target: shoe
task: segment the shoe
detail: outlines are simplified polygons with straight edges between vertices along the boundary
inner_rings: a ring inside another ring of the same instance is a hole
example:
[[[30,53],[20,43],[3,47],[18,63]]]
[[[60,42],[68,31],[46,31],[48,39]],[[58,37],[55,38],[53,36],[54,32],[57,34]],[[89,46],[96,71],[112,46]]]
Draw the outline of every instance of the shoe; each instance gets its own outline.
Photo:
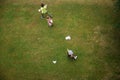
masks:
[[[74,58],[76,61],[77,57],[77,56],[75,56]]]

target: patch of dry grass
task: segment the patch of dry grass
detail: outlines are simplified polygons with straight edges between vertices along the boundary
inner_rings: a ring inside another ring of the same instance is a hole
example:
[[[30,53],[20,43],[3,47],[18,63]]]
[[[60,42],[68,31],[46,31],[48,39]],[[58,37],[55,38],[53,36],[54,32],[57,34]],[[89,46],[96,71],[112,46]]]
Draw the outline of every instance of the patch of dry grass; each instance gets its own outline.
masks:
[[[86,4],[93,5],[91,4],[104,5],[109,5],[107,6],[113,5],[113,0],[51,0],[53,1],[45,0],[30,0],[26,1],[22,0],[17,1],[15,0],[7,0],[3,2],[7,3],[18,4],[30,4],[34,5],[32,4],[36,5],[40,5],[41,2],[47,3],[51,5],[55,5],[58,4],[56,5],[61,4],[65,2],[65,3],[69,2],[67,3],[71,2],[69,3],[75,3]]]

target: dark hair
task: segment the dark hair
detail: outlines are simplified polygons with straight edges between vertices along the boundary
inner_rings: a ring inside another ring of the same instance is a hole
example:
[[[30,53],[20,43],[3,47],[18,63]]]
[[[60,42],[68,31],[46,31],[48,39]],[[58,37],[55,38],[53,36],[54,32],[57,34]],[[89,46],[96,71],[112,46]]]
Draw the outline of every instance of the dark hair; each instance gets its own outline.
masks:
[[[49,15],[46,16],[47,19],[51,18],[53,18]]]
[[[41,3],[41,7],[44,7],[44,3]]]
[[[49,19],[51,17],[48,16],[45,18]]]

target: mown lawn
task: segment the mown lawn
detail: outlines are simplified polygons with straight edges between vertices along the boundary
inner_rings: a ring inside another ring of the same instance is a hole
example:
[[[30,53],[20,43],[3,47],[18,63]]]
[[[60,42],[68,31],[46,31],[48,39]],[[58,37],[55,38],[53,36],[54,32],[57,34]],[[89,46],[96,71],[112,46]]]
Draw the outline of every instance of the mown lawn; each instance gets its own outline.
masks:
[[[119,52],[120,46],[120,28],[114,26],[114,12],[112,6],[104,5],[90,4],[86,3],[82,3],[78,1],[59,0],[55,0],[55,2],[51,2],[48,0],[46,0],[48,7],[49,12],[53,15],[54,25],[52,28],[48,27],[47,23],[45,19],[40,19],[40,15],[38,12],[39,5],[38,1],[29,0],[29,4],[27,1],[21,1],[7,0],[0,3],[0,80],[120,80],[120,56]],[[66,48],[72,49],[78,57],[76,61],[69,59],[66,54]],[[66,41],[64,37],[70,35],[72,39],[70,41]],[[53,60],[57,60],[57,63],[55,64],[52,63]]]

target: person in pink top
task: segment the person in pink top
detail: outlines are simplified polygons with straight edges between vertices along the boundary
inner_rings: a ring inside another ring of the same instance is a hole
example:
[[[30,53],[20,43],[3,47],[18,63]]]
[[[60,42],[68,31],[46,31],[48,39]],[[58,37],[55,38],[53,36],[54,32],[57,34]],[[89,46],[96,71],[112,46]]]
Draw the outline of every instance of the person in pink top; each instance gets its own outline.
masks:
[[[47,16],[47,20],[46,18],[48,25],[48,26],[52,27],[53,25],[53,21],[51,17],[49,16]]]

